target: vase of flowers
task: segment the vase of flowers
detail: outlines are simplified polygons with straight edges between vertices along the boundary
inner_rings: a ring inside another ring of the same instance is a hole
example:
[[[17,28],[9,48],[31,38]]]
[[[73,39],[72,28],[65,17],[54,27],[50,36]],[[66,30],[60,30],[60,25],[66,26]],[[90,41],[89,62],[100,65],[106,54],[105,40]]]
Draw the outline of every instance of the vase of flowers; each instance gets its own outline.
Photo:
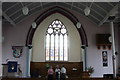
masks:
[[[94,68],[91,66],[89,67],[87,67],[86,70],[90,75],[94,72]]]
[[[46,69],[48,70],[50,66],[49,64],[46,64]]]

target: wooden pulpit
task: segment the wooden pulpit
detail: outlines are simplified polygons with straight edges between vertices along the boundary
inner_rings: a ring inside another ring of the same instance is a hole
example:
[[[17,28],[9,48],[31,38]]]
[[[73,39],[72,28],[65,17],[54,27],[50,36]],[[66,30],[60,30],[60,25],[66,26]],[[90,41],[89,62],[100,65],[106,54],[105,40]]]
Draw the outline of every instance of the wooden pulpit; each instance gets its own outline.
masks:
[[[3,66],[3,77],[16,77],[18,74],[18,69],[19,63],[18,65],[17,61],[8,61],[8,63],[6,64],[2,64]]]

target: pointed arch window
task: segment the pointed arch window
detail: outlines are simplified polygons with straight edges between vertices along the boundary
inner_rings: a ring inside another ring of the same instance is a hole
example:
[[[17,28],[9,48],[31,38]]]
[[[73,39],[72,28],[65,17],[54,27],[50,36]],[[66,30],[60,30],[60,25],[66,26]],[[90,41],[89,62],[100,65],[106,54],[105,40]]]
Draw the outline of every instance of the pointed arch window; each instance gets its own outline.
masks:
[[[68,39],[68,32],[65,26],[60,20],[57,19],[53,21],[48,27],[46,33],[46,46],[45,51],[46,57],[46,61],[68,61],[68,43],[67,45]]]

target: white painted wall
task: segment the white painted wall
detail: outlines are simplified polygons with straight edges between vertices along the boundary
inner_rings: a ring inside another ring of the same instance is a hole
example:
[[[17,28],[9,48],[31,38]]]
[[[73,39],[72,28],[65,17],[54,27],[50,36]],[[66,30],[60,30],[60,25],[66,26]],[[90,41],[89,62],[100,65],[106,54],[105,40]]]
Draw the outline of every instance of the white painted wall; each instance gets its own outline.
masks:
[[[7,58],[8,59],[10,60],[14,60],[18,61],[18,62],[21,66],[21,68],[23,72],[22,76],[25,77],[26,75],[26,70],[27,72],[26,67],[27,63],[26,62],[26,57],[28,53],[25,46],[27,34],[32,22],[33,22],[36,17],[37,16],[40,14],[36,14],[34,15],[33,15],[27,18],[18,24],[15,24],[17,25],[13,27],[11,24],[7,23],[2,23],[2,29],[3,27],[2,32],[3,37],[4,35],[4,40],[2,44],[3,44],[2,47],[2,64],[6,63]],[[24,46],[24,48],[22,56],[19,58],[14,58],[12,54],[12,50],[11,46]]]
[[[112,58],[112,54],[111,50],[105,49],[107,50],[104,50],[108,52],[108,67],[106,67],[106,68],[102,66],[102,51],[104,51],[103,49],[98,50],[96,44],[96,39],[95,35],[98,34],[102,33],[100,34],[110,33],[110,25],[108,24],[104,24],[101,26],[97,26],[99,25],[93,24],[95,23],[91,21],[84,16],[79,14],[80,13],[74,12],[72,12],[79,20],[83,26],[84,29],[87,36],[88,41],[87,54],[87,66],[90,67],[88,66],[93,66],[95,70],[93,74],[92,73],[92,77],[103,77],[103,74],[108,73],[106,74],[111,74],[113,73]]]
[[[54,14],[46,18],[38,27],[34,35],[33,40],[33,44],[32,42],[33,48],[33,55],[32,53],[33,57],[33,62],[45,62],[45,37],[46,31],[48,27],[51,23],[53,20],[58,19],[63,22],[63,23],[66,27],[68,31],[68,46],[69,50],[68,48],[69,56],[69,62],[80,62],[81,60],[81,50],[80,45],[81,47],[81,42],[79,34],[73,23],[68,19],[64,16],[60,14],[56,13],[57,14]]]
[[[11,46],[5,49],[5,50],[8,50],[8,51],[6,51],[8,54],[4,54],[4,56],[2,58],[6,58],[7,57],[7,59],[9,59],[9,61],[17,61],[19,65],[19,63],[22,71],[22,75],[24,77],[26,76],[26,70],[27,68],[26,67],[27,64],[26,64],[26,55],[27,55],[26,48],[25,47],[23,47],[23,52],[22,52],[22,56],[20,58],[14,58],[13,55],[12,55],[13,53],[12,52]],[[2,64],[6,64],[7,63],[7,61],[4,61]],[[8,55],[9,57],[7,57]],[[10,49],[8,50],[8,49]],[[9,50],[11,50],[9,51]],[[3,50],[4,51],[4,50]]]
[[[107,50],[105,50],[101,48],[100,51],[98,48],[97,50],[95,35],[99,33],[103,33],[104,35],[104,33],[108,33],[110,32],[106,29],[105,28],[106,27],[103,27],[100,29],[104,28],[104,30],[103,31],[101,30],[100,32],[97,30],[97,26],[95,30],[95,28],[94,26],[95,31],[93,31],[89,32],[90,36],[88,36],[89,40],[88,42],[87,55],[87,66],[90,67],[88,66],[93,66],[95,70],[93,74],[91,75],[94,77],[102,77],[104,73],[105,74],[112,74],[113,73],[112,60],[112,54],[111,50],[105,49]],[[108,55],[108,67],[103,67],[102,58],[102,51],[107,51]]]

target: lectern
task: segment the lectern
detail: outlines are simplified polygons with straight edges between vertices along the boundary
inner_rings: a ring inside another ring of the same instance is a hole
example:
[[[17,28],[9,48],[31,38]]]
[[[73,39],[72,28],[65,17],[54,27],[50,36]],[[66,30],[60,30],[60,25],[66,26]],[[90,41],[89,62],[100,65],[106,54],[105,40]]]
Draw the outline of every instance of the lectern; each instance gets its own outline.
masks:
[[[8,63],[6,64],[2,64],[3,66],[3,77],[15,77],[19,74],[17,73],[19,64],[18,65],[17,61],[8,61]]]

